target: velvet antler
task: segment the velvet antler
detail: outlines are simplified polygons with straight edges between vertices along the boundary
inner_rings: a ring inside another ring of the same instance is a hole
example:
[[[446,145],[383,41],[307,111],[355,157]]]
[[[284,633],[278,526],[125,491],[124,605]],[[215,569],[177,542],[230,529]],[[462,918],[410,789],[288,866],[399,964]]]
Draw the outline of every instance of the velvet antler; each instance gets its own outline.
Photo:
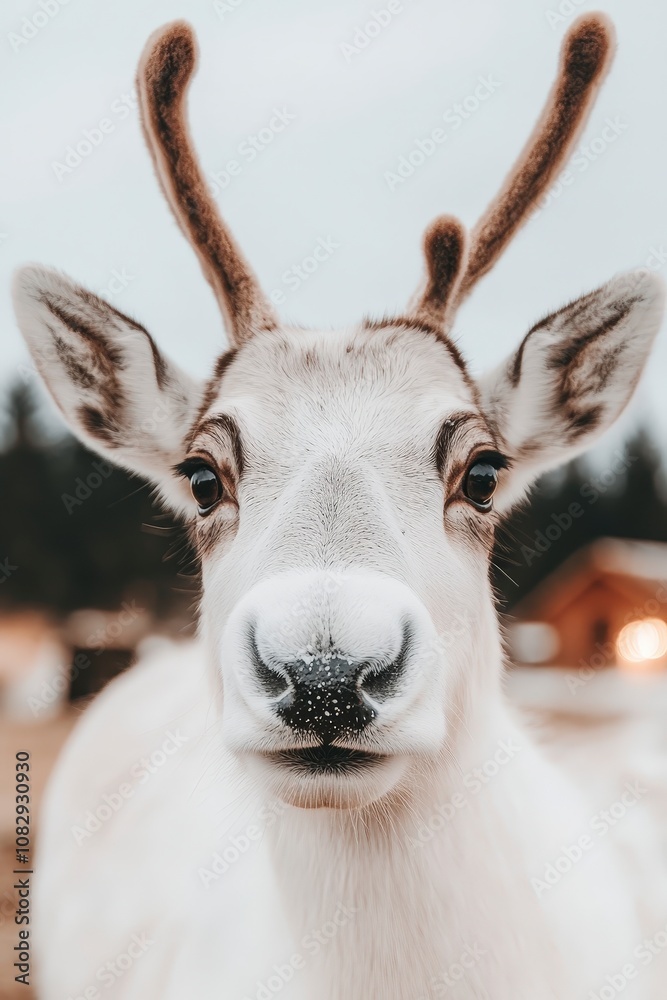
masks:
[[[197,50],[194,33],[187,23],[178,20],[158,30],[148,41],[139,65],[137,82],[144,134],[161,187],[180,227],[197,252],[204,274],[212,287],[225,318],[230,337],[237,346],[261,329],[273,329],[276,325],[275,317],[243,255],[219,214],[202,175],[187,126],[185,94],[196,65]]]
[[[582,130],[613,57],[614,33],[612,23],[600,12],[578,18],[564,38],[557,77],[537,124],[500,191],[472,231],[468,258],[464,261],[464,241],[461,224],[450,218],[437,220],[427,232],[424,246],[428,276],[426,290],[420,294],[412,310],[414,315],[427,319],[446,330],[451,324],[455,310],[482,276],[490,270],[563,166]]]
[[[468,243],[467,234],[462,223],[453,216],[441,216],[427,228],[424,238],[424,254],[427,267],[426,288],[419,292],[409,311],[416,319],[424,321],[436,327],[444,327],[448,303],[453,300],[463,275],[468,256]]]

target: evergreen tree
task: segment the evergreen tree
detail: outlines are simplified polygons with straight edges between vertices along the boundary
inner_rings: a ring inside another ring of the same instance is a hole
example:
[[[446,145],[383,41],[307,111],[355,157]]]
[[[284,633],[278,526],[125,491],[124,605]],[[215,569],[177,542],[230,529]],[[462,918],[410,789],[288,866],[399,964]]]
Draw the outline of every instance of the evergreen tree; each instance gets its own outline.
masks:
[[[509,610],[538,583],[574,552],[598,538],[607,536],[667,541],[667,503],[660,486],[661,459],[647,431],[641,429],[627,442],[624,458],[617,452],[598,466],[586,459],[576,460],[558,472],[544,476],[534,489],[527,503],[515,510],[499,530],[494,560],[493,582],[499,593],[501,606]]]
[[[189,578],[179,576],[179,567],[192,574],[194,558],[181,529],[153,501],[149,484],[104,461],[69,436],[53,442],[40,425],[37,402],[28,384],[14,385],[6,400],[0,456],[0,564],[4,558],[6,570],[0,589],[0,606],[32,605],[46,607],[59,616],[81,607],[116,608],[129,594],[140,592],[144,605],[161,617],[192,604],[196,589]]]

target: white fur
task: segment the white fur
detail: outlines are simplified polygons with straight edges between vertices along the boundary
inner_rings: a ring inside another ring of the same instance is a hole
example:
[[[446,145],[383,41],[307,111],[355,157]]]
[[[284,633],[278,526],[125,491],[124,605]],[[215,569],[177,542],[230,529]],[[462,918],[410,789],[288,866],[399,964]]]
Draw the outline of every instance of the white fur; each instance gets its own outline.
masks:
[[[112,684],[87,712],[57,768],[44,808],[37,928],[42,1000],[81,995],[102,966],[124,951],[133,932],[154,941],[108,992],[126,998],[261,998],[262,984],[299,954],[304,965],[272,992],[293,1000],[398,1000],[445,995],[445,977],[466,966],[454,994],[462,1000],[571,1000],[599,990],[646,933],[641,906],[610,836],[539,900],[532,881],[588,828],[590,804],[542,755],[509,712],[501,687],[503,654],[487,571],[494,515],[475,511],[460,492],[462,471],[478,451],[503,446],[515,466],[501,473],[500,506],[522,492],[530,475],[580,450],[619,413],[632,391],[660,322],[661,290],[653,278],[620,279],[596,293],[584,314],[555,315],[528,344],[518,385],[507,378],[512,362],[482,387],[483,404],[437,337],[402,325],[322,333],[289,329],[255,335],[227,370],[207,413],[232,415],[241,428],[245,463],[236,498],[201,520],[170,467],[192,448],[221,467],[234,465],[233,448],[223,432],[198,433],[184,419],[179,456],[170,421],[168,454],[158,475],[155,442],[133,438],[127,411],[128,442],[120,448],[120,461],[152,474],[174,506],[192,520],[204,553],[200,644],[161,651]],[[277,662],[311,654],[326,635],[353,657],[387,660],[396,654],[404,620],[410,620],[414,641],[399,691],[380,705],[376,722],[345,744],[386,754],[383,765],[359,776],[318,779],[289,775],[257,752],[307,744],[281,724],[254,681],[247,646],[248,622],[256,624],[258,648]],[[545,441],[546,401],[557,397],[553,350],[592,331],[618,303],[629,303],[622,323],[581,350],[572,361],[574,393],[602,415],[596,427],[579,437],[566,425]],[[188,739],[89,836],[73,831],[178,728]],[[33,276],[19,290],[19,320],[36,355],[40,281]],[[473,418],[452,435],[441,478],[432,451],[442,423],[465,412]],[[61,362],[46,360],[41,370],[76,429],[77,413],[63,398],[70,390]],[[200,874],[236,842],[239,859],[205,888]],[[655,997],[648,974],[627,986],[623,997],[644,1000]],[[156,390],[147,375],[140,406],[152,406]],[[311,936],[333,922],[331,936],[317,950]],[[63,282],[59,294],[77,299],[76,287]],[[185,401],[183,413],[196,412],[199,397]]]

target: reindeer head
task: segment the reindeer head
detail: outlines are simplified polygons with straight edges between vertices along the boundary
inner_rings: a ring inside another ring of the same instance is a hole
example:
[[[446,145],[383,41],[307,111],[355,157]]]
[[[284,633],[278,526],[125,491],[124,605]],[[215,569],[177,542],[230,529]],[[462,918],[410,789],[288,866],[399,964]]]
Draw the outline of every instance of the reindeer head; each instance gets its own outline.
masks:
[[[663,293],[655,277],[639,272],[619,277],[535,324],[506,362],[476,385],[448,334],[456,308],[495,261],[557,173],[579,135],[612,56],[612,29],[599,14],[580,18],[565,38],[559,72],[541,119],[496,199],[467,238],[458,220],[441,216],[425,234],[426,282],[405,314],[325,332],[281,325],[213,204],[193,151],[185,119],[185,92],[195,65],[195,41],[187,24],[173,23],[150,39],[138,73],[142,120],[158,178],[176,218],[195,249],[224,314],[232,347],[219,360],[209,381],[199,384],[166,359],[145,328],[56,272],[30,266],[18,272],[14,293],[19,324],[51,394],[74,432],[90,447],[159,484],[164,499],[190,521],[203,566],[202,626],[221,694],[222,734],[229,748],[286,801],[307,806],[358,806],[402,787],[417,766],[436,761],[456,739],[462,717],[469,730],[494,703],[502,658],[488,571],[496,524],[538,474],[582,451],[620,414],[631,395],[661,321]]]

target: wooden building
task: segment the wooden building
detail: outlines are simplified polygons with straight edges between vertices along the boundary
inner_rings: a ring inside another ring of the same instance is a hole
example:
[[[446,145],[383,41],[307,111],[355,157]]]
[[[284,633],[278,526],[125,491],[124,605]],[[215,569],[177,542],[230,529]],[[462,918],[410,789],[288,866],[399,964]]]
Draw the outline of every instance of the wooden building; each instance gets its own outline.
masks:
[[[615,665],[627,669],[650,671],[667,669],[667,544],[663,543],[605,538],[588,545],[569,558],[516,606],[508,632],[513,662],[526,664],[597,669]]]

